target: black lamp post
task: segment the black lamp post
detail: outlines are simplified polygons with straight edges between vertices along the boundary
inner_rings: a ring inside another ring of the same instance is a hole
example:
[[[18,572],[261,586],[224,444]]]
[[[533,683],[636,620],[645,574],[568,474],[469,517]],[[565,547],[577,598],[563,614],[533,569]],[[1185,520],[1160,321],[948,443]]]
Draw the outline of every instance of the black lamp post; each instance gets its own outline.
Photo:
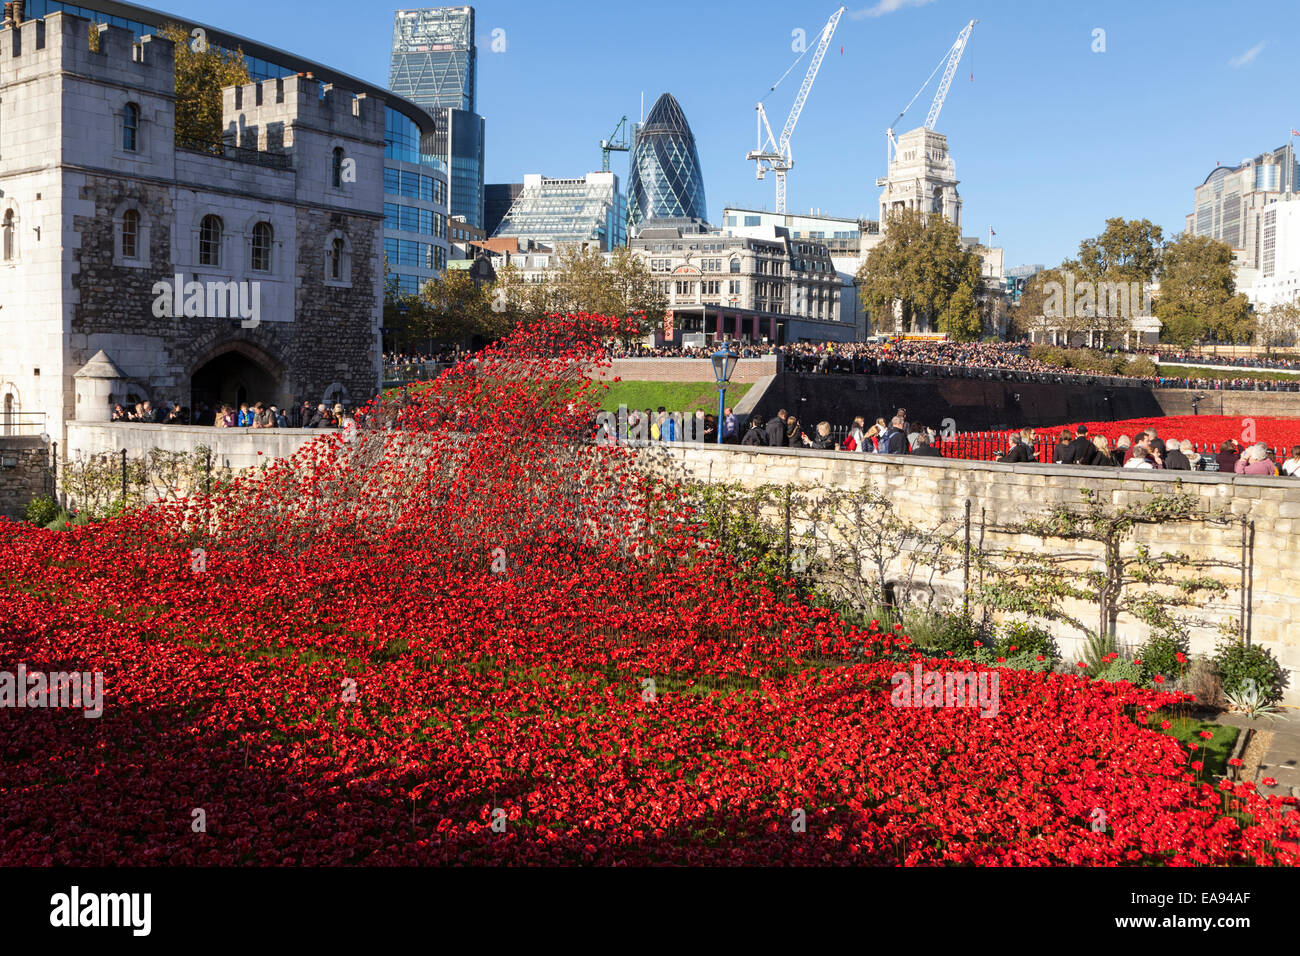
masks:
[[[717,424],[717,443],[722,444],[726,386],[732,375],[740,356],[731,348],[731,344],[728,340],[711,357],[719,394]]]

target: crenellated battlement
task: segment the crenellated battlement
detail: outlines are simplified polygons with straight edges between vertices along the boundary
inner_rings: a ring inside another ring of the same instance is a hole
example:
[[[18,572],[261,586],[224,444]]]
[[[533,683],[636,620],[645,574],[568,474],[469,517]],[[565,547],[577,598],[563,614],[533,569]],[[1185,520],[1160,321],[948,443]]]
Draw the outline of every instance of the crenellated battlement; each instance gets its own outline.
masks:
[[[310,77],[300,75],[272,79],[223,89],[223,114],[227,129],[242,119],[242,125],[269,126],[277,123],[285,127],[305,125],[350,137],[382,140],[384,128],[383,103],[372,97],[322,83]]]
[[[41,19],[32,19],[0,29],[0,84],[56,72],[68,72],[111,80],[154,92],[170,95],[174,94],[174,51],[172,41],[150,35],[137,43],[129,29],[105,24],[97,26],[98,51],[90,50],[91,21],[63,12],[54,12]]]

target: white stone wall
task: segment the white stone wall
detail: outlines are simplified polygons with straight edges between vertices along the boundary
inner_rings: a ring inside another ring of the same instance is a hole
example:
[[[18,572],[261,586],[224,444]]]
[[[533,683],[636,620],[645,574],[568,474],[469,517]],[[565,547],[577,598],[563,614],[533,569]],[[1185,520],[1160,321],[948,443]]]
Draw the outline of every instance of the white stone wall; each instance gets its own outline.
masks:
[[[1248,591],[1249,635],[1252,643],[1267,647],[1292,675],[1283,702],[1300,706],[1300,525],[1300,480],[1191,473],[1148,472],[1136,477],[1107,470],[1076,466],[1014,465],[959,460],[865,456],[853,453],[676,443],[658,444],[640,453],[645,467],[669,474],[753,488],[766,484],[852,489],[870,485],[891,497],[901,517],[929,526],[942,522],[959,530],[963,525],[965,500],[972,500],[974,541],[982,525],[1009,524],[1043,513],[1056,504],[1079,505],[1081,488],[1095,489],[1105,502],[1119,507],[1148,499],[1144,487],[1169,493],[1180,479],[1184,490],[1198,498],[1203,511],[1221,508],[1254,523],[1252,574]],[[1135,540],[1164,551],[1182,551],[1191,557],[1237,562],[1241,556],[1240,525],[1177,524],[1141,528]],[[1206,625],[1191,630],[1191,650],[1197,654],[1213,654],[1221,625],[1240,614],[1239,569],[1224,568],[1211,572],[1233,588],[1226,598],[1206,606]],[[1121,615],[1118,634],[1123,645],[1135,647],[1146,639],[1145,627]],[[1056,637],[1066,660],[1081,647],[1077,631],[1056,630]],[[960,570],[937,581],[948,594],[961,593]],[[1068,608],[1083,621],[1096,616],[1095,606]],[[1069,551],[1088,551],[1088,544],[1070,543]],[[1004,546],[1009,542],[989,537],[989,546]],[[1018,544],[1033,548],[1033,539]]]

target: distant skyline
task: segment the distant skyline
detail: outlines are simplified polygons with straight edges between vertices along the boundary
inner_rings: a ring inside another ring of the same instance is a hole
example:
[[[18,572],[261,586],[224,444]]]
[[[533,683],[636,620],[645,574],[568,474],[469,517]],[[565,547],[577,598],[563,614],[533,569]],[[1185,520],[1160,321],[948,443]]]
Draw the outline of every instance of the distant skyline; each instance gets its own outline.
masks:
[[[877,218],[877,178],[885,174],[885,129],[931,72],[969,19],[979,18],[936,128],[947,135],[959,178],[965,234],[986,240],[991,225],[1009,263],[1059,263],[1113,216],[1152,219],[1169,236],[1181,231],[1196,187],[1211,170],[1286,144],[1290,128],[1300,128],[1300,107],[1285,103],[1299,30],[1293,2],[1262,0],[1244,8],[1204,1],[1136,3],[1116,0],[1066,5],[1019,0],[867,0],[849,4],[792,139],[795,166],[788,176],[788,210]],[[755,103],[795,60],[796,29],[811,47],[836,5],[833,1],[796,8],[764,0],[702,4],[680,0],[617,6],[583,0],[563,3],[475,2],[479,113],[487,119],[486,182],[519,182],[527,172],[567,178],[601,168],[599,143],[625,114],[635,122],[663,91],[674,93],[696,136],[711,216],[719,220],[723,206],[774,207],[774,177],[758,182],[744,154],[755,146]],[[361,7],[336,0],[317,0],[306,19],[301,5],[229,0],[219,8],[193,0],[164,0],[163,9],[264,41],[386,87],[395,5]],[[807,56],[763,102],[778,136],[806,67]],[[923,124],[934,89],[934,81],[896,128],[900,132]],[[614,153],[611,168],[627,183],[627,153]]]

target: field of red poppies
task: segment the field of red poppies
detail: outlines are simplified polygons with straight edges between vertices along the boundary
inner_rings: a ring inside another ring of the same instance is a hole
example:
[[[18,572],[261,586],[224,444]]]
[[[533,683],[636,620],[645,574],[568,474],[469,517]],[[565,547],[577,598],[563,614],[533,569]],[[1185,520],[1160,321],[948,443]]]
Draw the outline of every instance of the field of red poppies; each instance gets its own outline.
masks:
[[[1149,427],[1155,427],[1160,438],[1192,441],[1200,452],[1216,453],[1224,440],[1233,440],[1244,445],[1262,442],[1279,452],[1279,464],[1288,456],[1292,447],[1300,443],[1300,419],[1262,416],[1252,417],[1200,415],[1127,419],[1113,422],[1087,422],[1036,428],[1038,444],[1049,449],[1061,431],[1073,432],[1079,424],[1087,425],[1091,436],[1105,436],[1113,447],[1120,436],[1125,435],[1132,439]],[[1016,430],[998,433],[959,433],[942,444],[945,457],[988,458],[1004,449],[1007,436],[1020,433]]]
[[[969,707],[892,707],[889,675],[921,659],[901,633],[854,627],[748,574],[683,518],[673,489],[648,485],[623,450],[580,443],[596,404],[574,394],[583,367],[617,329],[613,320],[579,315],[525,330],[474,365],[460,365],[419,395],[373,406],[353,441],[329,435],[255,480],[60,533],[0,523],[0,669],[102,670],[104,716],[89,720],[78,711],[0,708],[0,862],[8,864],[964,864],[1300,864],[1300,816],[1248,786],[1204,779],[1196,751],[1144,724],[1178,696],[1064,676],[1002,670],[996,716]],[[976,670],[971,662],[929,661],[926,668]]]

